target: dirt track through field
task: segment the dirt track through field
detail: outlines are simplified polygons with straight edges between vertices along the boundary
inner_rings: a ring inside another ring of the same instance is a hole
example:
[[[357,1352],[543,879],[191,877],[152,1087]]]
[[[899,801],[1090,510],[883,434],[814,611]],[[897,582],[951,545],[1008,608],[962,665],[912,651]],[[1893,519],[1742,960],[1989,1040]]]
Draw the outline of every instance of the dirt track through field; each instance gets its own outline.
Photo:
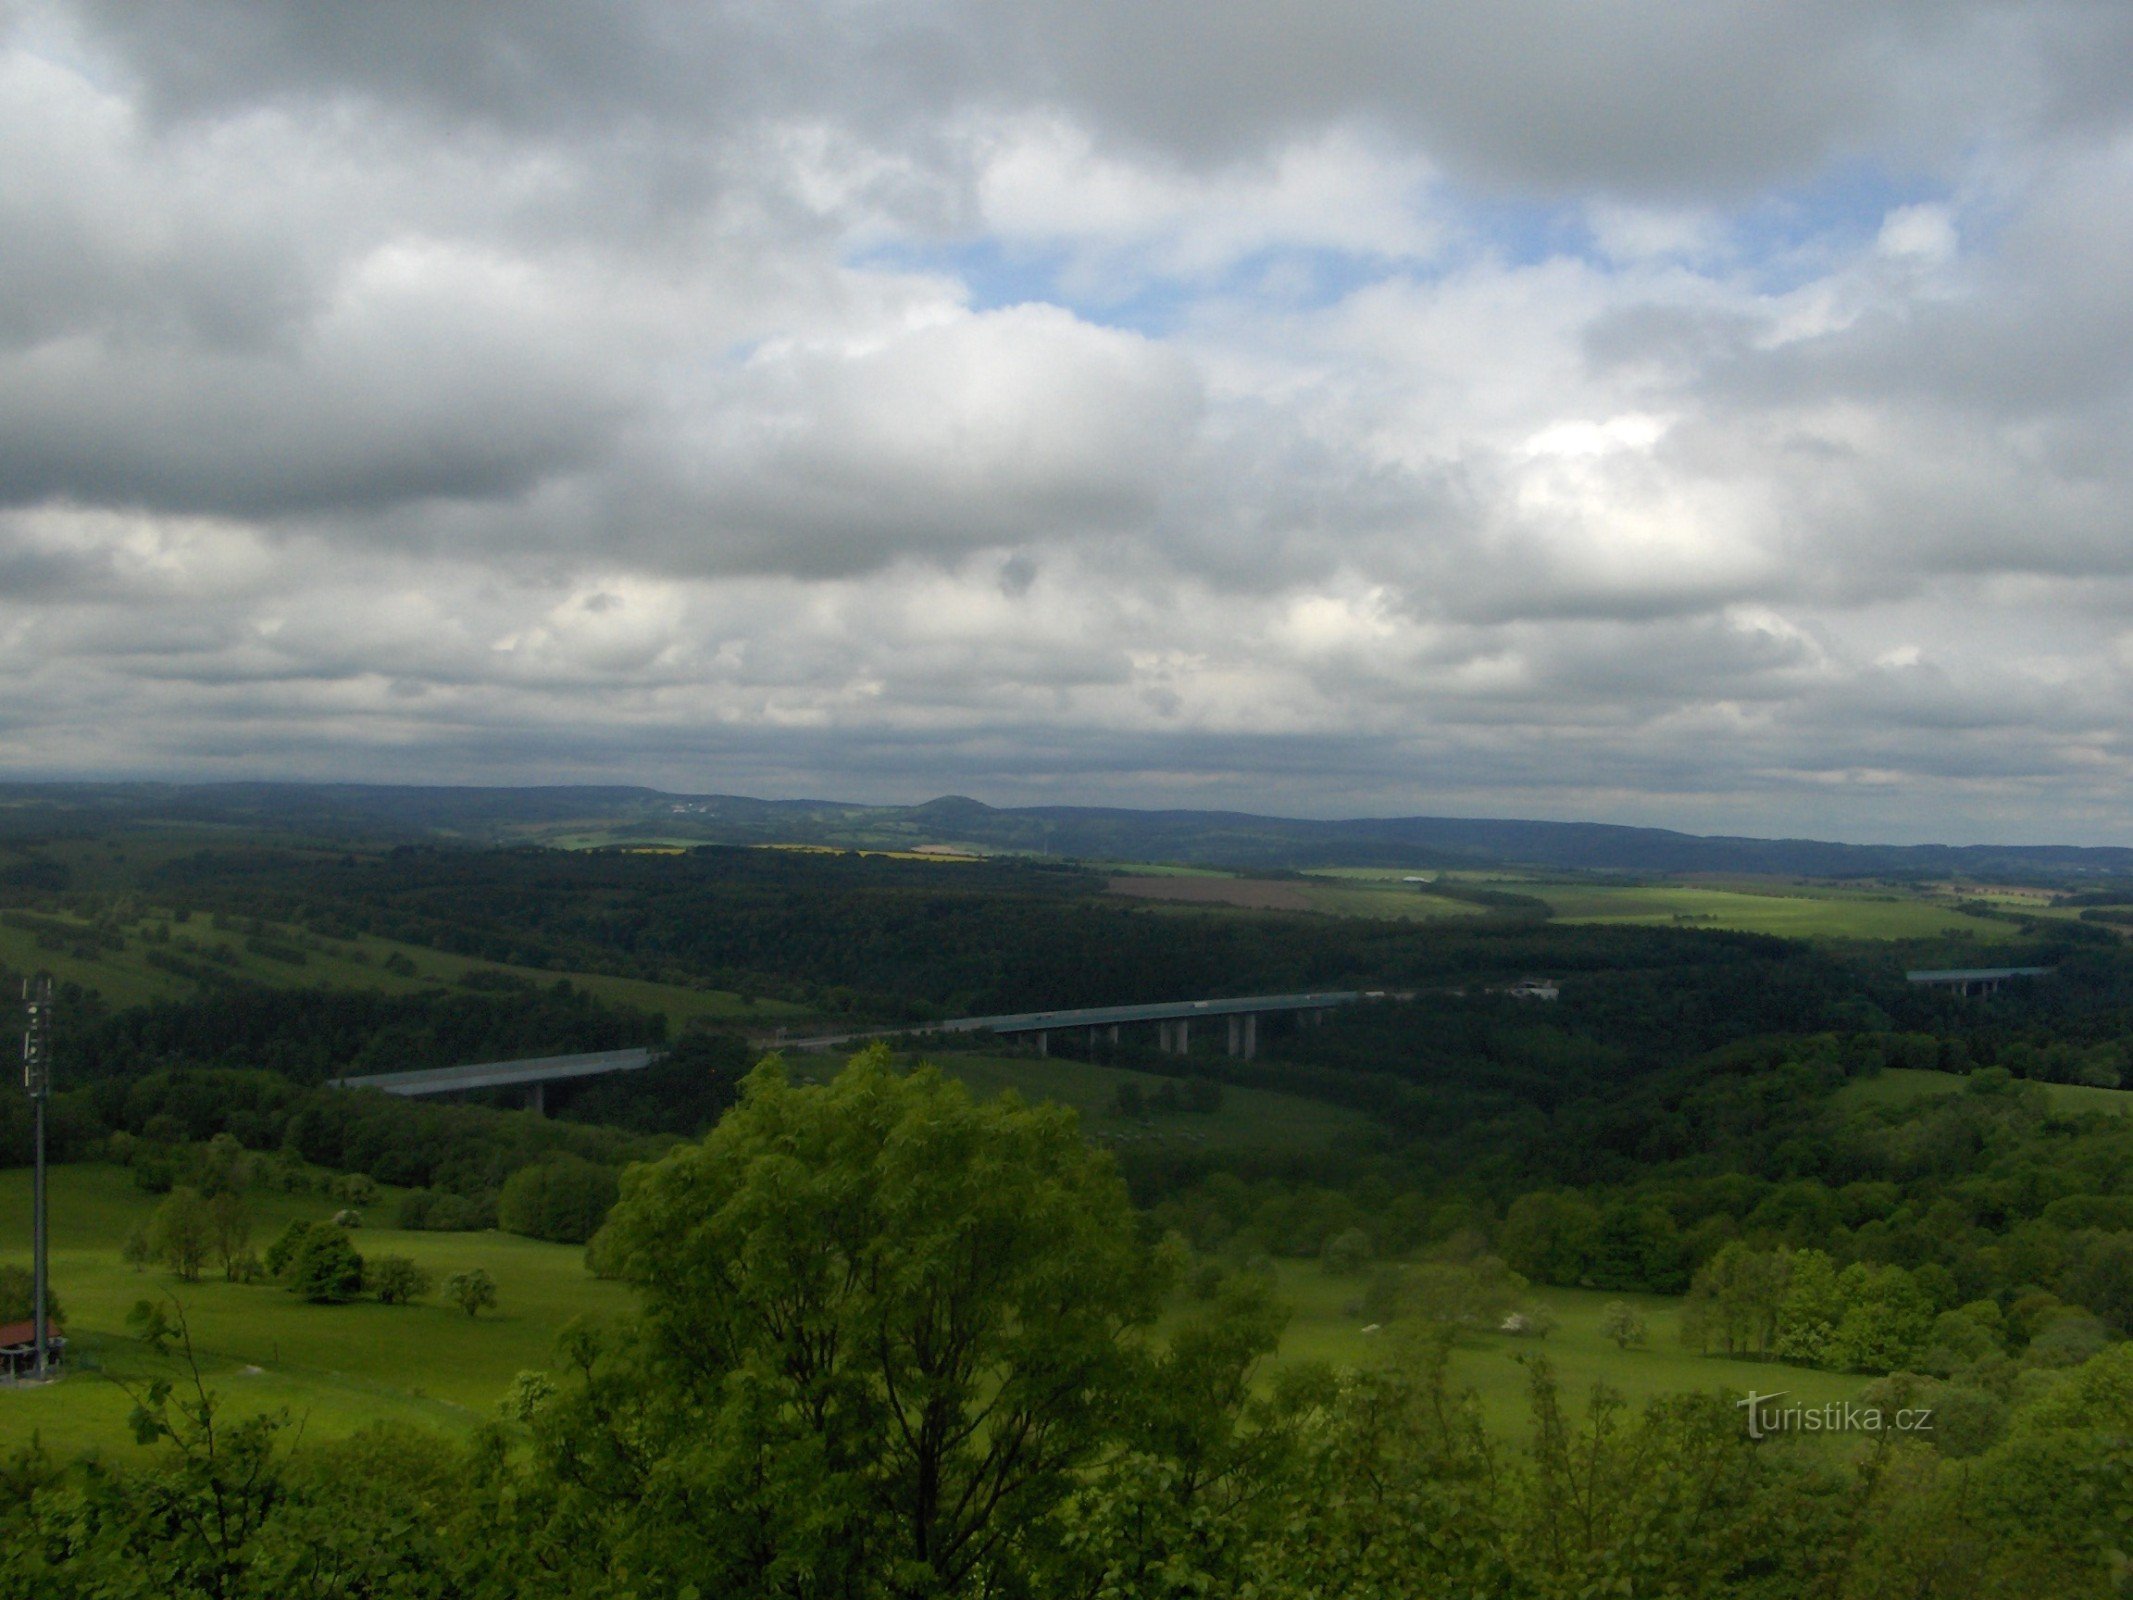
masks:
[[[1161,876],[1113,876],[1107,886],[1109,893],[1146,899],[1260,909],[1307,911],[1318,909],[1307,885],[1287,881]]]

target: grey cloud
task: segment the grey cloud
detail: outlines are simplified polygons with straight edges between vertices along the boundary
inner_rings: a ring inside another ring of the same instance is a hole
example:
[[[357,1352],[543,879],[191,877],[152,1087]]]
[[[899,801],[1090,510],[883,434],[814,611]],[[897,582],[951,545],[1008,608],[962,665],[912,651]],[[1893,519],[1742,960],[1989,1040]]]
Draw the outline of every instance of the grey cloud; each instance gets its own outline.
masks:
[[[1327,814],[1438,809],[1859,833],[2016,813],[2102,829],[2130,771],[2112,736],[2133,701],[2121,586],[2133,566],[2133,294],[2123,9],[2067,5],[1461,4],[951,4],[268,7],[198,3],[17,8],[57,38],[80,25],[69,121],[0,106],[0,561],[0,675],[40,708],[0,758],[19,767],[467,779],[630,775],[683,788],[1223,804]],[[971,225],[970,176],[1003,126],[1063,116],[1096,145],[1132,230],[1161,232],[1163,195],[1257,192],[1229,180],[1295,138],[1361,126],[1392,172],[1449,171],[1443,192],[1385,194],[1460,237],[1446,255],[1351,296],[1253,297],[1133,334],[1043,304],[1044,274],[923,249]],[[1523,196],[1662,195],[1721,207],[1851,160],[1932,175],[1958,212],[1960,250],[1947,262],[1872,258],[1847,218],[1794,292],[1758,283],[1748,232],[1703,254],[1519,264],[1488,203]]]
[[[1565,0],[1473,0],[1426,6],[1383,0],[1328,6],[1301,0],[1241,0],[1216,12],[1184,0],[914,0],[908,4],[705,5],[653,0],[592,11],[557,0],[496,10],[395,1],[358,7],[253,5],[215,0],[149,7],[99,0],[82,8],[170,114],[200,114],[259,100],[353,96],[547,137],[561,130],[729,125],[753,116],[813,116],[908,132],[939,112],[1033,99],[1071,105],[1114,134],[1196,160],[1231,161],[1301,129],[1365,119],[1401,129],[1476,178],[1561,192],[1589,184],[1623,192],[1738,196],[1754,185],[1801,180],[1830,160],[1894,141],[1936,159],[1960,147],[1979,120],[2105,124],[2122,120],[2133,29],[2102,7],[2065,3],[1770,4],[1760,0],[1676,0],[1623,8]]]

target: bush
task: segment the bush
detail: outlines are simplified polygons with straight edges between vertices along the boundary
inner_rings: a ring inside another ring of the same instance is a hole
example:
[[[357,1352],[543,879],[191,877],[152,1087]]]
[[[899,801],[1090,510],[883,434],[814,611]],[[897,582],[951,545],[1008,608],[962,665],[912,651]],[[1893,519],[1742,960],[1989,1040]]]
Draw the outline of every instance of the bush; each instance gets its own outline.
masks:
[[[1648,1326],[1645,1318],[1638,1310],[1626,1302],[1616,1300],[1608,1302],[1602,1309],[1601,1333],[1624,1351],[1633,1345],[1642,1346],[1648,1339]]]
[[[558,1155],[521,1169],[506,1182],[497,1201],[498,1224],[506,1231],[555,1242],[586,1244],[598,1230],[619,1194],[618,1176],[614,1170],[574,1156]]]
[[[1355,1276],[1363,1272],[1373,1256],[1369,1235],[1360,1228],[1350,1228],[1329,1237],[1321,1252],[1324,1269],[1329,1273],[1338,1276]]]
[[[374,1258],[368,1265],[368,1284],[382,1304],[407,1304],[428,1295],[434,1286],[434,1275],[410,1258],[395,1255]]]
[[[446,1281],[446,1293],[451,1302],[471,1318],[476,1317],[481,1310],[494,1308],[497,1302],[497,1293],[494,1281],[484,1268],[476,1267],[453,1275]]]
[[[289,1289],[314,1303],[329,1304],[345,1303],[358,1297],[364,1284],[364,1262],[345,1231],[329,1225],[314,1225],[297,1249],[287,1271]]]
[[[188,1187],[175,1188],[158,1207],[151,1220],[149,1238],[151,1253],[187,1281],[197,1280],[214,1244],[214,1229],[208,1206],[197,1191]]]
[[[614,1280],[623,1277],[623,1264],[619,1257],[614,1234],[609,1226],[603,1225],[586,1245],[585,1266],[595,1277],[605,1280]]]
[[[528,1423],[555,1398],[558,1392],[557,1384],[543,1371],[522,1371],[517,1374],[505,1396],[498,1404],[498,1413],[505,1418],[522,1424]]]
[[[135,1222],[121,1246],[120,1251],[121,1260],[138,1272],[155,1259],[148,1222],[143,1219]]]
[[[333,1178],[331,1185],[331,1196],[348,1206],[361,1207],[375,1202],[379,1188],[373,1179],[363,1173],[345,1173]]]
[[[494,1202],[484,1198],[471,1198],[443,1190],[415,1189],[403,1196],[396,1212],[396,1225],[402,1229],[413,1231],[480,1231],[496,1225]]]
[[[268,1248],[263,1262],[269,1275],[280,1278],[286,1275],[297,1255],[312,1232],[319,1225],[308,1221],[299,1220],[290,1223]]]
[[[0,1265],[0,1322],[26,1321],[33,1318],[35,1306],[34,1274],[30,1269],[12,1264]],[[64,1320],[57,1297],[48,1282],[46,1286],[45,1303],[48,1320],[55,1324]]]

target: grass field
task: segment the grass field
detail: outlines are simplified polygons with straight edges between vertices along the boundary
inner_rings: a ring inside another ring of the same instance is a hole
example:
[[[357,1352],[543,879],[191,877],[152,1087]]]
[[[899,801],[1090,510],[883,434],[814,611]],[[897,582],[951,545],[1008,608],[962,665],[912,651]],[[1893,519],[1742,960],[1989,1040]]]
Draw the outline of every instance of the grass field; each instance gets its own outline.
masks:
[[[1888,1069],[1872,1076],[1853,1080],[1837,1093],[1837,1104],[1850,1108],[1907,1105],[1925,1098],[1961,1092],[1965,1082],[1962,1076],[1929,1070]],[[2056,1109],[2066,1112],[2102,1111],[2122,1114],[2133,1110],[2133,1091],[2072,1084],[2045,1083],[2039,1085]]]
[[[1450,871],[1426,875],[1393,868],[1333,868],[1311,872],[1315,908],[1349,915],[1423,918],[1475,912],[1481,908],[1430,893],[1430,884],[1406,883],[1408,877],[1534,896],[1548,903],[1558,920],[1577,923],[1696,927],[1762,933],[1805,939],[1914,939],[1966,932],[1992,942],[2005,942],[2017,932],[2010,924],[1967,914],[1939,889],[1742,879],[1713,882],[1610,883],[1602,880],[1501,872]],[[2009,900],[2008,909],[2031,910],[2031,900]]]
[[[1697,926],[1808,939],[1915,939],[1965,932],[2000,943],[2014,931],[2008,924],[1992,922],[1918,896],[1815,885],[1744,889],[1681,884],[1611,886],[1548,882],[1525,885],[1523,890],[1547,901],[1561,921],[1582,923],[1660,926]]]
[[[1321,1148],[1335,1139],[1368,1135],[1373,1125],[1360,1113],[1297,1096],[1224,1086],[1222,1108],[1212,1113],[1166,1112],[1129,1120],[1110,1114],[1119,1085],[1132,1082],[1145,1095],[1176,1081],[1159,1075],[1053,1057],[942,1053],[928,1059],[984,1097],[1012,1089],[1029,1101],[1056,1100],[1079,1112],[1087,1135],[1104,1144],[1155,1142],[1186,1144],[1212,1149],[1256,1148],[1289,1151]]]
[[[611,1317],[628,1312],[631,1293],[584,1271],[581,1250],[495,1233],[435,1234],[366,1227],[356,1237],[365,1253],[411,1255],[439,1277],[476,1264],[499,1283],[499,1310],[474,1321],[435,1302],[410,1307],[306,1305],[276,1287],[230,1285],[215,1277],[184,1285],[157,1268],[138,1273],[119,1262],[117,1244],[156,1200],[134,1188],[126,1169],[70,1165],[53,1173],[53,1276],[76,1351],[98,1366],[46,1387],[0,1387],[0,1454],[37,1437],[61,1456],[93,1448],[122,1456],[136,1451],[125,1423],[133,1401],[112,1377],[139,1382],[161,1369],[125,1328],[124,1315],[139,1299],[174,1296],[184,1308],[207,1379],[232,1418],[285,1407],[311,1438],[341,1437],[372,1420],[389,1417],[459,1434],[485,1420],[518,1371],[555,1367],[554,1336],[575,1316]],[[1705,1357],[1678,1347],[1676,1302],[1655,1297],[1545,1288],[1535,1295],[1559,1320],[1545,1341],[1494,1334],[1469,1335],[1454,1351],[1453,1377],[1475,1391],[1493,1430],[1517,1438],[1527,1427],[1527,1371],[1518,1356],[1545,1355],[1574,1403],[1601,1381],[1636,1403],[1679,1390],[1781,1390],[1809,1405],[1856,1396],[1866,1380],[1859,1377]],[[1386,1358],[1387,1345],[1352,1308],[1359,1281],[1329,1276],[1314,1263],[1281,1263],[1280,1288],[1294,1313],[1270,1372],[1285,1362],[1315,1360],[1350,1368]],[[0,1261],[27,1261],[28,1174],[0,1172]],[[255,1239],[264,1243],[293,1218],[326,1216],[331,1206],[321,1198],[257,1194]],[[1620,1351],[1599,1332],[1601,1308],[1616,1297],[1639,1305],[1651,1325],[1648,1347]]]
[[[766,998],[752,1003],[735,994],[604,975],[515,967],[368,936],[344,940],[326,939],[292,927],[266,924],[265,943],[302,952],[301,965],[248,948],[249,933],[235,927],[219,930],[204,916],[180,922],[165,910],[150,910],[128,923],[123,950],[100,949],[88,955],[43,947],[38,930],[0,922],[0,962],[19,971],[49,970],[57,978],[97,990],[112,1007],[187,996],[199,991],[195,981],[152,964],[149,952],[161,951],[244,980],[279,987],[327,987],[405,993],[457,982],[472,970],[503,971],[544,986],[565,979],[604,1000],[665,1014],[675,1030],[698,1018],[744,1023],[768,1023],[803,1014],[803,1008]],[[78,917],[39,911],[37,921],[80,929],[85,937],[78,949],[89,952],[88,924]],[[395,955],[412,964],[413,972],[387,970],[385,962]]]
[[[1478,914],[1485,908],[1430,893],[1422,886],[1401,881],[1401,875],[1378,876],[1362,872],[1313,874],[1303,877],[1261,879],[1203,872],[1158,872],[1136,867],[1110,878],[1108,893],[1138,900],[1198,906],[1225,906],[1239,909],[1292,911],[1386,919],[1428,920]]]
[[[1467,1335],[1454,1348],[1451,1371],[1457,1385],[1474,1390],[1490,1429],[1509,1438],[1523,1435],[1529,1424],[1529,1370],[1519,1358],[1543,1356],[1553,1369],[1567,1401],[1580,1408],[1595,1384],[1603,1383],[1637,1406],[1670,1392],[1779,1391],[1808,1407],[1855,1398],[1870,1379],[1771,1362],[1751,1362],[1700,1355],[1678,1343],[1679,1302],[1662,1297],[1575,1289],[1540,1288],[1529,1297],[1555,1314],[1557,1325],[1545,1339],[1492,1333]],[[1340,1368],[1386,1359],[1384,1336],[1364,1334],[1365,1319],[1349,1308],[1360,1292],[1359,1280],[1332,1277],[1315,1263],[1280,1262],[1280,1289],[1293,1314],[1275,1363],[1318,1359]],[[1600,1332],[1602,1309],[1612,1300],[1624,1300],[1641,1310],[1649,1326],[1648,1343],[1622,1351]]]
[[[214,1389],[240,1415],[287,1406],[313,1436],[341,1436],[378,1417],[399,1418],[457,1432],[485,1419],[517,1371],[552,1367],[554,1335],[573,1315],[621,1313],[629,1305],[629,1292],[584,1270],[582,1248],[547,1244],[498,1233],[439,1234],[366,1227],[356,1237],[362,1252],[411,1256],[442,1278],[475,1265],[488,1269],[500,1288],[498,1311],[473,1320],[442,1304],[311,1306],[271,1285],[231,1285],[214,1276],[186,1285],[158,1268],[138,1273],[119,1262],[118,1244],[157,1200],[135,1189],[125,1168],[87,1165],[60,1167],[52,1173],[52,1280],[78,1351],[117,1376],[142,1376],[154,1363],[125,1327],[125,1313],[140,1299],[172,1295],[181,1303]],[[0,1389],[0,1451],[12,1450],[37,1432],[54,1451],[132,1448],[124,1423],[132,1402],[118,1385],[99,1373],[81,1371],[47,1388]],[[0,1260],[28,1264],[29,1174],[18,1170],[0,1173]],[[322,1197],[256,1193],[254,1243],[263,1248],[291,1219],[327,1217],[336,1207]],[[390,1215],[389,1200],[372,1214]]]

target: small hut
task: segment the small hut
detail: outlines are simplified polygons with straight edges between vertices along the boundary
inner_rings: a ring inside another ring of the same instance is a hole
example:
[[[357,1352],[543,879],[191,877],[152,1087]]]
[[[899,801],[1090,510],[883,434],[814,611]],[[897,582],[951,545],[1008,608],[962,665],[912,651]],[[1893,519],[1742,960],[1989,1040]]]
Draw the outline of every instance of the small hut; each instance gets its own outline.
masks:
[[[36,1365],[34,1320],[26,1320],[0,1325],[0,1377],[19,1378],[34,1376]],[[63,1364],[67,1342],[55,1325],[48,1326],[46,1350],[47,1368],[56,1368]]]

